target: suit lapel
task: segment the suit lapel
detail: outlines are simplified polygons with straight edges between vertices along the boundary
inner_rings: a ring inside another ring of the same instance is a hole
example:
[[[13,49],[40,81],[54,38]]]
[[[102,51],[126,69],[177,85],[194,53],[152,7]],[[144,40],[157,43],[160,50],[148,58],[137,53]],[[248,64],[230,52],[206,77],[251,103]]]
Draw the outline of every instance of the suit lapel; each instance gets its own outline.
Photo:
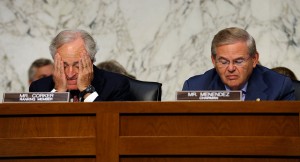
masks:
[[[265,92],[268,86],[267,85],[264,81],[263,79],[263,75],[259,68],[258,67],[254,68],[253,72],[248,82],[248,84],[246,96],[245,100],[256,100],[258,99],[263,100],[267,100],[268,94],[267,96],[266,92]]]
[[[210,90],[225,90],[225,86],[221,80],[221,78],[217,75],[215,75],[213,79],[210,83],[207,89]]]
[[[266,83],[265,83],[263,79],[263,75],[259,67],[258,68],[259,64],[257,67],[253,69],[253,72],[248,82],[247,91],[246,97],[245,100],[255,100],[259,98],[261,100],[267,100],[268,95],[266,93],[267,87],[268,87]],[[217,75],[215,75],[207,88],[207,90],[225,90],[225,86],[222,82],[220,77]]]
[[[102,71],[99,69],[94,65],[93,64],[94,75],[94,79],[93,79],[91,84],[94,86],[99,95],[100,95],[101,91],[102,92],[104,85],[103,87],[104,82],[103,75]]]

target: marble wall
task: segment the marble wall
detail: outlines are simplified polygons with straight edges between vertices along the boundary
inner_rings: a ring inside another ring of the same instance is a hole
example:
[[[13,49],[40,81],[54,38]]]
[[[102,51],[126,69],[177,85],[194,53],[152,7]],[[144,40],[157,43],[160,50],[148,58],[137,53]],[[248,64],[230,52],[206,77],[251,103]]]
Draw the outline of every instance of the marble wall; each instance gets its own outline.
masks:
[[[163,82],[163,101],[171,101],[175,99],[175,91],[181,90],[183,82],[191,76],[202,73],[211,68],[212,64],[210,58],[210,44],[214,34],[221,29],[228,27],[235,26],[246,29],[257,41],[257,47],[260,53],[260,62],[267,67],[286,66],[293,70],[300,79],[300,66],[299,62],[300,50],[299,46],[300,36],[300,15],[300,0],[174,0],[84,0],[80,1],[66,0],[0,0],[0,93],[28,91],[27,70],[33,60],[41,57],[50,58],[48,47],[50,41],[61,29],[76,28],[85,29],[93,35],[101,49],[96,56],[96,64],[104,60],[115,59],[125,66],[127,70],[141,80]]]

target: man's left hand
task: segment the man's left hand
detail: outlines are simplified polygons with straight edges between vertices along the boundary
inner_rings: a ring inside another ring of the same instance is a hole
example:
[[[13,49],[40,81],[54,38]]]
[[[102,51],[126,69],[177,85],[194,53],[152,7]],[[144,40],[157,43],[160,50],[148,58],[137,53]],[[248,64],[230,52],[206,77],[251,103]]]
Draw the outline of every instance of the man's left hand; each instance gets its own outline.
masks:
[[[94,76],[93,75],[93,65],[89,55],[87,53],[83,53],[82,55],[81,53],[81,58],[79,62],[79,71],[77,81],[77,86],[80,92],[84,90],[90,85],[92,81]]]

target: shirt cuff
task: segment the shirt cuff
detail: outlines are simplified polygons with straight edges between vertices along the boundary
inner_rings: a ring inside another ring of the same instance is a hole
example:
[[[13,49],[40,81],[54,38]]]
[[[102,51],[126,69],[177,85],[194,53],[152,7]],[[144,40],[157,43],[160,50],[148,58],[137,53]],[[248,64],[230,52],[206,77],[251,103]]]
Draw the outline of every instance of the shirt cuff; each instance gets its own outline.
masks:
[[[97,92],[93,92],[93,93],[88,96],[88,97],[84,99],[84,102],[92,102],[99,96]]]
[[[54,89],[50,92],[56,92],[56,90]]]

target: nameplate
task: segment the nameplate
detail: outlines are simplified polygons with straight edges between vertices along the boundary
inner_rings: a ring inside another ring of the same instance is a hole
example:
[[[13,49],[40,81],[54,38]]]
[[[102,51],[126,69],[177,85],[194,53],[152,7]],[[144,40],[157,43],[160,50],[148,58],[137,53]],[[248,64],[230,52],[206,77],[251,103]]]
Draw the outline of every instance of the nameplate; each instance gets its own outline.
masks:
[[[176,100],[182,100],[199,101],[242,101],[242,91],[178,91],[176,96]]]
[[[69,92],[54,92],[56,93],[48,92],[30,92],[28,93],[4,93],[3,100],[3,102],[17,103],[36,102],[69,102]]]

